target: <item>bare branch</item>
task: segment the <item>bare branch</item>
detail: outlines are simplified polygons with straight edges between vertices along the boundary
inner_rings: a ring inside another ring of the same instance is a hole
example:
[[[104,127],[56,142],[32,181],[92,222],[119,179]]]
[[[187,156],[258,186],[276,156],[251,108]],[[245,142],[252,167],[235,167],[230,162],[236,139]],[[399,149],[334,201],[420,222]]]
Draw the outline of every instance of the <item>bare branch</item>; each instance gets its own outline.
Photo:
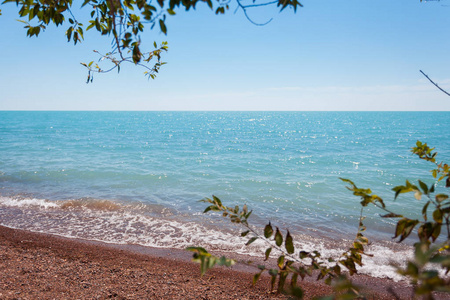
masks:
[[[238,7],[239,7],[243,10],[244,14],[248,21],[257,26],[262,26],[266,25],[272,21],[273,19],[274,18],[270,18],[267,22],[263,23],[257,23],[251,19],[247,13],[247,8],[250,7],[254,7],[267,5],[277,3],[278,1],[271,2],[267,3],[264,3],[256,5],[252,5],[248,6],[244,5],[239,1],[241,0],[236,0]]]
[[[277,2],[279,1],[271,1],[273,2],[269,2],[257,4],[248,5],[244,5],[245,8],[258,7],[270,5],[279,3]]]
[[[419,71],[434,85],[440,90],[448,96],[450,96],[450,93],[441,88],[441,87],[432,80],[430,79],[428,75],[427,75],[421,70]]]

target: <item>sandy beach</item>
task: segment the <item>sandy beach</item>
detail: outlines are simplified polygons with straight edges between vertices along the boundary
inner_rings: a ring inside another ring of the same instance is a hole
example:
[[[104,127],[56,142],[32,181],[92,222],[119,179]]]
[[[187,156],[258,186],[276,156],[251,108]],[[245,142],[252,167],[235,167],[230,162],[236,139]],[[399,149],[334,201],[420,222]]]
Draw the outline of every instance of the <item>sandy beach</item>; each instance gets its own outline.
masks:
[[[0,299],[185,299],[286,299],[285,295],[277,295],[269,292],[270,286],[268,277],[264,277],[253,287],[251,283],[252,273],[238,265],[237,269],[215,268],[202,277],[200,275],[199,266],[189,261],[190,253],[168,249],[152,249],[140,247],[127,247],[76,240],[44,234],[12,229],[0,225]],[[410,299],[410,288],[402,283],[395,283],[390,280],[359,276],[354,278],[357,283],[365,287],[370,299],[396,299],[385,290],[392,288],[403,299]],[[329,287],[319,282],[310,280],[301,282],[305,295],[305,299],[310,299],[316,296],[327,295],[332,291]]]

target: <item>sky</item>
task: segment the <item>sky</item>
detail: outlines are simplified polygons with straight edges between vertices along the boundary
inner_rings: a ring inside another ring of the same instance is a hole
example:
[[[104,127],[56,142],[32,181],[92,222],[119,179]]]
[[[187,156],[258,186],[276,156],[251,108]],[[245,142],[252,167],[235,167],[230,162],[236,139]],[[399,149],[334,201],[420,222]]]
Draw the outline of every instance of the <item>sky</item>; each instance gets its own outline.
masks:
[[[99,59],[92,50],[106,52],[110,50],[111,39],[92,31],[85,34],[85,41],[80,45],[69,44],[64,34],[68,24],[58,28],[51,26],[37,38],[28,38],[22,23],[16,21],[18,17],[15,4],[1,4],[0,29],[0,110],[216,110],[347,111],[450,111],[450,98],[433,86],[418,70],[423,71],[442,87],[450,90],[450,1],[392,0],[348,0],[340,1],[306,0],[301,2],[304,6],[295,13],[288,9],[280,13],[276,7],[252,9],[248,14],[258,23],[274,18],[267,26],[256,26],[247,20],[242,11],[235,11],[236,3],[232,1],[226,15],[218,16],[200,4],[194,12],[178,11],[166,21],[168,32],[167,36],[156,30],[147,30],[142,37],[145,43],[168,41],[169,51],[162,59],[168,63],[163,66],[156,80],[149,80],[142,74],[145,70],[130,64],[122,67],[121,71],[95,75],[93,83],[86,84],[87,71],[80,63]],[[80,20],[90,11],[76,11]]]

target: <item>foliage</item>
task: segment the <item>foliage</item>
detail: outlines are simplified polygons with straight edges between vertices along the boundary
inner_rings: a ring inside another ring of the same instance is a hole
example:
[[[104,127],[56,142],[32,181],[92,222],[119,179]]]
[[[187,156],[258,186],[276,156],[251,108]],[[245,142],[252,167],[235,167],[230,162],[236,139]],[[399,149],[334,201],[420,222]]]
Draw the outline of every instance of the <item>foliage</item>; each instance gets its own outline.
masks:
[[[447,231],[447,243],[450,239],[450,200],[448,195],[440,193],[435,195],[435,187],[436,183],[429,185],[418,179],[418,185],[411,184],[407,179],[404,185],[397,186],[392,189],[395,193],[395,200],[400,194],[413,192],[416,199],[420,201],[425,194],[427,201],[423,206],[421,211],[423,220],[412,219],[396,213],[386,208],[382,199],[375,195],[371,195],[370,189],[365,190],[357,188],[353,182],[347,179],[341,179],[350,184],[349,190],[353,191],[353,195],[361,196],[363,200],[361,203],[364,207],[371,203],[387,213],[381,216],[384,218],[399,218],[396,226],[394,238],[399,238],[399,242],[405,240],[412,232],[415,227],[419,224],[417,232],[420,242],[429,245],[435,242],[440,235],[442,227],[446,225]],[[445,187],[450,187],[450,177],[449,166],[442,162],[438,164],[436,161],[437,152],[432,152],[435,148],[429,148],[427,144],[424,144],[418,141],[416,147],[412,148],[412,153],[416,155],[421,159],[428,161],[435,164],[436,168],[431,171],[433,177],[439,182],[446,179]],[[434,207],[432,214],[432,220],[429,219],[428,212],[429,206]]]
[[[420,296],[426,299],[433,299],[433,291],[450,293],[450,278],[446,276],[450,271],[450,200],[448,195],[442,193],[436,194],[435,187],[438,183],[445,180],[445,187],[450,188],[450,174],[449,165],[443,162],[437,163],[436,157],[438,152],[433,152],[434,148],[430,148],[427,144],[417,141],[416,146],[412,148],[412,153],[416,155],[421,159],[435,164],[435,168],[431,170],[432,176],[437,182],[429,186],[422,181],[418,179],[418,186],[410,183],[407,180],[405,185],[394,187],[395,199],[400,194],[413,192],[416,199],[421,200],[424,195],[427,200],[422,209],[422,219],[411,219],[398,214],[394,216],[392,212],[382,216],[386,218],[398,218],[394,238],[399,238],[401,242],[410,235],[413,229],[417,226],[417,234],[419,241],[415,244],[414,259],[407,262],[406,267],[396,267],[399,273],[410,278],[410,282],[414,285],[414,292],[416,296]],[[428,213],[429,207],[434,208],[430,219]],[[441,231],[443,227],[446,232],[446,236],[441,236]],[[445,271],[445,275],[440,275],[439,270]],[[443,241],[436,244],[440,236]]]
[[[279,227],[275,227],[269,222],[260,232],[250,226],[248,219],[252,213],[245,204],[241,209],[239,206],[233,207],[224,206],[219,198],[215,196],[211,198],[206,198],[202,201],[210,204],[204,212],[212,211],[221,213],[223,217],[229,218],[232,223],[241,224],[245,229],[239,234],[243,237],[248,237],[247,246],[260,239],[268,246],[264,252],[264,260],[268,261],[273,250],[279,254],[276,260],[276,268],[265,265],[257,265],[258,271],[253,278],[253,285],[257,282],[263,273],[267,273],[271,278],[271,289],[280,292],[286,292],[298,297],[302,297],[303,292],[298,285],[299,276],[302,280],[307,276],[313,276],[328,283],[337,282],[336,286],[341,292],[342,297],[350,295],[355,296],[359,295],[358,288],[344,276],[342,269],[346,270],[351,274],[357,273],[356,265],[362,266],[362,255],[369,255],[364,252],[364,246],[368,244],[368,239],[362,235],[365,229],[362,222],[364,218],[361,216],[357,235],[351,246],[337,259],[323,257],[319,251],[306,252],[295,248],[294,239],[288,229],[284,234]],[[202,273],[213,266],[212,255],[204,249],[196,251],[200,248],[187,248],[191,251],[195,251],[194,261],[202,263],[201,269]],[[224,261],[224,259],[215,257],[214,261]]]
[[[151,67],[143,66],[148,70],[144,72],[144,75],[152,79],[156,79],[156,73],[158,73],[161,66],[167,63],[161,61],[161,55],[164,50],[165,53],[168,49],[167,42],[162,42],[159,48],[155,41],[154,46],[155,50],[146,53],[142,53],[142,60],[147,63],[151,61],[154,57],[158,61]],[[120,73],[120,64],[123,62],[130,62],[130,57],[126,57],[121,60],[119,60],[115,57],[113,53],[100,54],[98,51],[94,50],[94,52],[99,54],[101,57],[101,61],[105,59],[109,61],[114,65],[110,68],[104,71],[97,63],[95,65],[93,61],[87,64],[85,63],[80,63],[88,69],[88,75],[86,84],[93,81],[93,73],[105,73],[111,71],[116,68]],[[136,63],[140,65],[140,63]]]
[[[201,276],[202,275],[204,275],[208,269],[211,269],[214,265],[225,266],[230,267],[235,264],[235,261],[231,259],[227,259],[224,255],[220,258],[214,256],[207,252],[204,248],[200,247],[188,247],[186,250],[193,252],[194,252],[193,257],[193,261],[196,262],[200,263]]]
[[[249,238],[246,245],[250,245],[258,239],[264,241],[268,246],[264,253],[264,261],[268,260],[273,249],[277,250],[279,254],[276,260],[277,268],[271,268],[264,265],[258,265],[259,272],[254,275],[253,284],[255,284],[263,273],[267,272],[271,278],[272,291],[276,287],[276,292],[285,292],[302,299],[303,293],[297,282],[299,276],[302,280],[307,276],[316,276],[317,280],[323,280],[334,287],[336,294],[322,299],[350,299],[357,298],[364,299],[364,296],[343,271],[346,270],[350,276],[357,273],[357,266],[363,266],[362,256],[370,254],[365,253],[364,246],[368,244],[368,239],[362,234],[366,229],[363,223],[363,209],[371,204],[386,212],[380,217],[398,219],[395,230],[394,238],[401,242],[408,238],[416,227],[419,241],[415,244],[414,259],[407,261],[405,267],[396,266],[398,273],[409,278],[414,287],[414,295],[433,300],[433,292],[443,292],[450,293],[450,278],[446,276],[450,271],[450,199],[448,195],[443,193],[435,194],[436,185],[440,182],[445,180],[445,187],[450,187],[450,173],[449,166],[443,162],[437,163],[436,159],[437,153],[425,143],[418,141],[412,149],[412,153],[425,160],[435,164],[436,168],[430,171],[436,183],[429,185],[418,179],[418,185],[411,184],[408,180],[404,185],[394,187],[395,199],[401,194],[414,192],[414,198],[420,201],[424,195],[427,200],[422,209],[422,219],[413,219],[394,212],[387,207],[383,199],[375,194],[369,189],[358,188],[352,180],[341,178],[341,180],[348,184],[347,188],[356,196],[361,198],[361,212],[358,230],[356,237],[349,249],[343,253],[339,259],[325,258],[317,251],[306,252],[295,248],[293,238],[288,229],[284,235],[278,227],[274,227],[270,222],[260,231],[249,225],[248,219],[252,213],[245,204],[242,209],[238,206],[231,208],[223,205],[218,197],[206,198],[202,201],[209,204],[204,213],[211,211],[221,213],[223,217],[228,217],[232,223],[239,223],[245,228],[240,236]],[[201,266],[202,274],[209,268],[213,267],[215,260],[223,265],[225,258],[211,260],[212,255],[202,248],[202,252],[196,252],[195,261],[201,261],[203,257],[209,258],[207,267]],[[442,228],[446,228],[447,236],[442,238],[441,233]],[[432,219],[428,215],[428,208],[433,206]],[[436,243],[440,238],[445,241]]]
[[[179,9],[194,10],[199,3],[208,7],[217,14],[224,14],[229,8],[230,0],[158,0],[154,3],[146,0],[84,0],[80,9],[73,9],[73,0],[5,0],[1,3],[15,3],[19,8],[19,14],[29,37],[37,36],[51,24],[58,26],[69,24],[65,33],[68,41],[76,44],[84,40],[84,32],[88,30],[96,30],[100,35],[112,37],[112,51],[105,54],[95,51],[100,57],[99,61],[109,61],[113,66],[109,68],[102,68],[97,65],[92,66],[94,62],[82,63],[88,70],[88,82],[92,82],[92,73],[104,73],[116,69],[120,72],[120,65],[124,62],[130,62],[145,68],[147,72],[143,73],[150,78],[154,78],[163,64],[161,60],[161,53],[168,50],[166,41],[159,47],[154,43],[155,50],[145,51],[141,49],[142,41],[142,36],[147,25],[150,30],[156,26],[162,33],[167,34],[167,28],[166,21],[169,16],[174,16]],[[237,9],[242,9],[248,20],[257,25],[265,25],[253,22],[247,14],[248,9],[260,6],[275,5],[282,11],[286,8],[291,8],[295,11],[303,5],[297,0],[277,0],[273,1],[255,0],[250,4],[245,4],[243,0],[235,0],[237,4]],[[155,58],[157,62],[151,67],[146,65]],[[81,23],[81,19],[87,19],[86,25]],[[83,14],[77,17],[77,13]]]

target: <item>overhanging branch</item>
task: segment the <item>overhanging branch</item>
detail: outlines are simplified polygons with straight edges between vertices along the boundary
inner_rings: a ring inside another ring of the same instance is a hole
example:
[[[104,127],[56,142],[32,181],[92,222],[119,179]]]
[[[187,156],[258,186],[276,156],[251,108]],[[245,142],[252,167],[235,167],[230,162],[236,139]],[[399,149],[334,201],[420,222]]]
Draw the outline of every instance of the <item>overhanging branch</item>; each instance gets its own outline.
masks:
[[[252,20],[248,14],[247,12],[247,8],[250,7],[257,7],[269,5],[274,4],[279,2],[277,1],[269,2],[265,3],[250,5],[244,5],[239,1],[241,0],[236,0],[238,6],[236,10],[240,8],[241,8],[244,13],[244,14],[248,21],[257,26],[264,26],[271,22],[273,18],[271,18],[267,21],[263,23],[258,23]]]
[[[434,85],[441,91],[447,95],[448,96],[450,96],[450,93],[441,88],[441,87],[432,80],[430,79],[428,75],[427,75],[421,70],[419,71]]]

